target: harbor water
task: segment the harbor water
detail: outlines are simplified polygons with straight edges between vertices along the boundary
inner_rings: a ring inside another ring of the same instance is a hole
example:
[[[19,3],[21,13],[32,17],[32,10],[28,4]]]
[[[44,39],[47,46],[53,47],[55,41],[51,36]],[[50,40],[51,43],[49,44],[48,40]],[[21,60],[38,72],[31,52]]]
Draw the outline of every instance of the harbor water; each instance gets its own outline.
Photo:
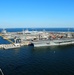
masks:
[[[17,49],[10,49],[6,50],[0,49],[0,67],[2,70],[4,74],[5,75],[74,75],[74,45],[69,45],[65,46],[58,46],[44,47],[36,48],[25,46],[22,47]],[[0,43],[8,43],[7,41],[2,39],[1,37],[0,39]],[[22,30],[17,29],[20,31]],[[15,28],[14,30],[16,31]]]

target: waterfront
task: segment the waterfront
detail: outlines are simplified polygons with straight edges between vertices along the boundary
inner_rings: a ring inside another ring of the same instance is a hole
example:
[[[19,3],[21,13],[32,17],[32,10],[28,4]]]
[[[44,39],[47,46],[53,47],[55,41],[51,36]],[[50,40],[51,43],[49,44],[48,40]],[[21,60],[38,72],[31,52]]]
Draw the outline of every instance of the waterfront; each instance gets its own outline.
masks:
[[[38,31],[31,30],[29,27],[29,30],[27,29],[24,30],[24,28],[22,32],[21,30],[20,32],[21,28],[16,29],[18,28],[15,29],[11,29],[11,30],[15,30],[13,32],[9,31],[10,32],[6,31],[10,29],[8,29],[3,29],[0,34],[1,37],[5,40],[9,41],[11,44],[0,44],[0,48],[5,49],[16,48],[26,45],[24,46],[29,45],[29,46],[32,45],[35,47],[48,46],[59,45],[63,45],[74,44],[74,38],[73,40],[74,36],[74,33],[73,28],[68,29],[68,32],[67,30],[66,32],[67,28],[61,28],[60,30],[60,28],[56,28],[52,29],[54,28],[49,29],[51,28],[46,28],[42,30],[42,28],[38,28],[40,29],[36,28],[37,30]],[[61,29],[63,30],[63,31],[62,33]],[[50,31],[51,30],[53,31]],[[57,30],[59,31],[56,31]],[[64,31],[65,30],[65,33]]]
[[[5,75],[74,75],[74,45],[68,45],[66,46],[60,46],[44,47],[36,48],[25,46],[15,49],[10,49],[6,50],[0,49],[0,67],[2,70],[4,74]],[[6,42],[8,41],[2,39],[1,37],[0,39],[0,43],[6,43],[6,44],[10,42]]]

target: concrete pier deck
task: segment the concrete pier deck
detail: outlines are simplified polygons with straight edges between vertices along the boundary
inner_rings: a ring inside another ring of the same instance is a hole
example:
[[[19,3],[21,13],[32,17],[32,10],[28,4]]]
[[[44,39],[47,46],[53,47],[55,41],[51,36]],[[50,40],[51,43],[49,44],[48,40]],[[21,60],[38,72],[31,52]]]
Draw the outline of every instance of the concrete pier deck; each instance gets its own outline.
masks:
[[[28,45],[29,42],[27,40],[26,42],[13,44],[0,44],[0,48],[5,49],[18,48],[23,46]]]

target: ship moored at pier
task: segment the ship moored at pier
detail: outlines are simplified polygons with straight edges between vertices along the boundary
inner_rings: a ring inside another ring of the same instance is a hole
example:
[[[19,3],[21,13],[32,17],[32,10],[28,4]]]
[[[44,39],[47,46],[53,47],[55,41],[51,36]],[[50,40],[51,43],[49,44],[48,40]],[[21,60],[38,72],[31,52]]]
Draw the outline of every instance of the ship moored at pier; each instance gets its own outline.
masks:
[[[41,31],[31,31],[25,30],[24,32],[24,30],[20,32],[7,32],[7,31],[3,29],[2,33],[0,33],[0,36],[4,39],[10,42],[12,44],[0,44],[0,48],[6,49],[15,48],[20,48],[20,47],[25,45],[37,47],[46,46],[52,46],[65,45],[74,44],[74,32],[68,32],[70,31],[66,32],[55,32]],[[12,39],[15,41],[10,40]]]
[[[59,40],[49,40],[45,41],[47,40],[43,41],[33,42],[34,46],[35,47],[36,47],[49,46],[56,46],[67,45],[74,44],[74,39],[63,39]]]

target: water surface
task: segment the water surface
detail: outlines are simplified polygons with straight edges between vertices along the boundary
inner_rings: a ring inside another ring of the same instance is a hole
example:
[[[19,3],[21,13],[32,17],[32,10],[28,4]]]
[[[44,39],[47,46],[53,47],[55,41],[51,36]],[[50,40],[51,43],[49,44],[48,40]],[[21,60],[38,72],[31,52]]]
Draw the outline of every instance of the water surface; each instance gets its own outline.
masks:
[[[69,46],[65,46],[49,47],[35,48],[24,46],[26,47],[22,47],[19,49],[14,49],[4,50],[0,50],[0,69],[1,67],[5,75],[73,75],[74,73],[74,45],[67,45]]]

